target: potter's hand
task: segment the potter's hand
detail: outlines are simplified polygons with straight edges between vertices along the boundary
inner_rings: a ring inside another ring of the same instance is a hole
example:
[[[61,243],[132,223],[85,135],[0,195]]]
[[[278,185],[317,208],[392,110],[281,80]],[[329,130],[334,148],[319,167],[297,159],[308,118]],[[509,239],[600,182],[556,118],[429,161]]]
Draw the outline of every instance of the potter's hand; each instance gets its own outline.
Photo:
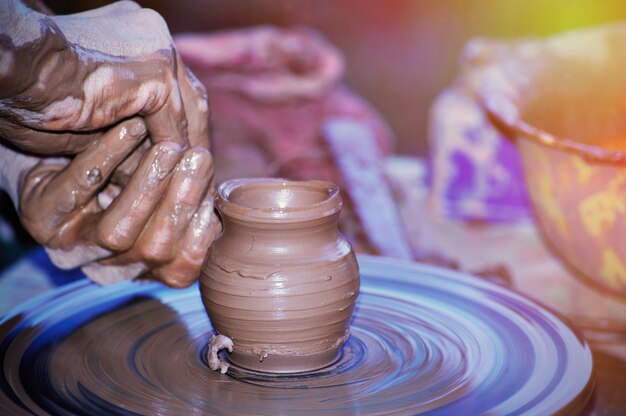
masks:
[[[103,135],[102,130],[135,115],[143,116],[153,144],[165,140],[174,141],[184,148],[196,146],[208,147],[208,107],[205,89],[182,63],[174,47],[165,22],[156,12],[143,8],[132,2],[120,2],[87,12],[64,16],[49,16],[33,11],[17,0],[0,1],[0,135],[17,147],[39,155],[75,154],[86,148],[92,140]]]
[[[210,153],[204,147],[194,147],[185,151],[175,141],[162,141],[153,145],[147,150],[126,186],[122,189],[108,182],[109,176],[146,135],[146,128],[142,120],[135,118],[121,123],[108,131],[95,143],[71,160],[64,158],[42,158],[33,166],[32,157],[27,171],[23,173],[18,191],[20,219],[33,237],[45,246],[53,262],[62,268],[81,267],[89,277],[102,284],[147,274],[175,288],[190,285],[198,276],[204,256],[221,225],[213,213],[212,160]]]

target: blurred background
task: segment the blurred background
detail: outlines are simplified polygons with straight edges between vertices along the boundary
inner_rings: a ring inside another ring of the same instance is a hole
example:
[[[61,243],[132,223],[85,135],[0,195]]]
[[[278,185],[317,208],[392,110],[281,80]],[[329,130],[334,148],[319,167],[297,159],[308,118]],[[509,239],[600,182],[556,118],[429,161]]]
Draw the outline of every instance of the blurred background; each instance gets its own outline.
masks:
[[[140,5],[154,9],[163,15],[173,33],[211,31],[268,24],[284,27],[299,25],[310,26],[323,34],[345,54],[347,65],[345,81],[356,93],[364,97],[376,107],[391,126],[397,139],[396,152],[411,155],[424,155],[427,151],[426,135],[429,106],[438,93],[452,80],[457,68],[457,59],[463,46],[469,39],[479,36],[503,38],[541,36],[581,27],[626,20],[626,2],[619,0],[399,0],[390,1],[370,0],[211,0],[197,1],[139,0]],[[112,2],[101,0],[46,0],[47,4],[59,15],[95,8]]]

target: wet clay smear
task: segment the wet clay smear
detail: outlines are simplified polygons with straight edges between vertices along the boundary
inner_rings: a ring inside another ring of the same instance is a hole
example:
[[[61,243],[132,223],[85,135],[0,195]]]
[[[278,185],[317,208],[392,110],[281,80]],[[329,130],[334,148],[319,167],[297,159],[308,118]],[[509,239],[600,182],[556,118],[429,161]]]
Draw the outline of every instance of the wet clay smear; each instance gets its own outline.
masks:
[[[0,325],[0,414],[103,415],[185,415],[192,414],[257,415],[295,414],[302,415],[412,415],[425,412],[442,415],[477,414],[575,414],[583,408],[591,394],[592,357],[586,343],[574,330],[549,311],[508,290],[474,278],[437,268],[360,256],[362,287],[349,337],[337,362],[325,368],[307,373],[283,375],[263,374],[231,366],[226,375],[210,370],[206,357],[208,340],[214,335],[196,288],[173,290],[157,284],[122,283],[102,288],[84,280],[41,297],[8,315]]]

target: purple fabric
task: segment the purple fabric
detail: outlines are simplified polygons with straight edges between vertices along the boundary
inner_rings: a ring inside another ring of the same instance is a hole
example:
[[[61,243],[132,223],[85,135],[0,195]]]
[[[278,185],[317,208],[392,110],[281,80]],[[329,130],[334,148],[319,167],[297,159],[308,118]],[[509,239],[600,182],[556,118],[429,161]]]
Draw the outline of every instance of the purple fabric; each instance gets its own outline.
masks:
[[[462,151],[456,151],[451,153],[450,158],[451,163],[455,166],[455,172],[446,190],[445,195],[449,200],[460,199],[470,195],[475,182],[475,174],[476,166],[474,166],[469,158]]]
[[[443,92],[434,103],[431,113],[431,126],[430,133],[431,155],[430,189],[434,205],[444,216],[455,219],[495,221],[520,221],[529,219],[531,215],[530,203],[525,187],[520,157],[515,143],[503,136],[490,122],[469,93],[461,88],[453,88]]]

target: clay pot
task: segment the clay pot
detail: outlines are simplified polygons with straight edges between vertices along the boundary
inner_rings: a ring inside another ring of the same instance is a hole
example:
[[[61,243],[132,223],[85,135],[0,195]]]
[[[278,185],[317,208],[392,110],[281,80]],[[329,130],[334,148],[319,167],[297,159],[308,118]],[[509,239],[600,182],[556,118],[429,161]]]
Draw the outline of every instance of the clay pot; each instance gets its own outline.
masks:
[[[327,366],[337,360],[341,349],[349,334],[349,325],[359,290],[359,270],[352,248],[337,230],[337,221],[343,203],[337,186],[329,182],[317,181],[290,181],[279,179],[234,179],[219,186],[216,206],[222,218],[224,229],[209,251],[202,270],[201,289],[203,302],[212,324],[217,333],[231,338],[235,345],[228,361],[237,366],[262,372],[285,373],[309,371]]]
[[[540,229],[549,244],[575,272],[615,294],[626,295],[626,144],[626,25],[617,25],[564,34],[543,40],[523,42],[502,47],[501,55],[485,68],[480,84],[480,97],[485,110],[494,121],[515,139],[520,152],[529,194]]]

